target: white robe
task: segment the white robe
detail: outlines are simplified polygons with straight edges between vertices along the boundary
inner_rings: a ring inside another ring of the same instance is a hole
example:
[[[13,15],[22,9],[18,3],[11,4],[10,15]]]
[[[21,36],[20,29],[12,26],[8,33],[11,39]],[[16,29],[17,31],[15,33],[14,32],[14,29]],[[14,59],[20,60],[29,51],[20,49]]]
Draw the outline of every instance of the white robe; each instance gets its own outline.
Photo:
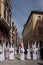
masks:
[[[2,48],[0,50],[0,61],[4,61],[4,52]]]
[[[33,50],[33,60],[37,60],[37,53],[36,55],[37,49],[35,47]]]
[[[9,48],[9,60],[14,60],[14,48]]]
[[[24,49],[21,49],[20,52],[20,60],[24,60]]]
[[[37,48],[37,59],[40,59],[40,51],[39,50],[41,49]]]
[[[31,49],[27,49],[27,59],[31,59],[30,50]]]

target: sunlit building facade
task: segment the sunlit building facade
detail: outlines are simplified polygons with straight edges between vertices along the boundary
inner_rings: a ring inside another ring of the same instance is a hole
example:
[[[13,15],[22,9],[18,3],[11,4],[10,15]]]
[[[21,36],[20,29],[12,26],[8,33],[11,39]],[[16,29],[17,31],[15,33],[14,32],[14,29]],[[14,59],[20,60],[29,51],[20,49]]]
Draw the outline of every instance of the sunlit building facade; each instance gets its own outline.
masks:
[[[17,38],[18,30],[14,22],[13,21],[12,19],[12,28],[11,26],[12,30],[12,43],[16,44],[17,42]]]
[[[30,14],[30,15],[25,25],[24,26],[23,33],[22,31],[24,45],[25,48],[28,48],[28,42],[30,45],[30,49],[32,46],[32,44],[34,44],[36,40],[36,47],[37,47],[39,43],[40,46],[41,58],[43,57],[43,12],[41,11],[32,11]]]
[[[10,0],[0,0],[0,44],[3,44],[1,43],[6,42],[6,46],[7,44],[10,40],[10,36],[8,35],[10,35],[11,23],[11,7]]]

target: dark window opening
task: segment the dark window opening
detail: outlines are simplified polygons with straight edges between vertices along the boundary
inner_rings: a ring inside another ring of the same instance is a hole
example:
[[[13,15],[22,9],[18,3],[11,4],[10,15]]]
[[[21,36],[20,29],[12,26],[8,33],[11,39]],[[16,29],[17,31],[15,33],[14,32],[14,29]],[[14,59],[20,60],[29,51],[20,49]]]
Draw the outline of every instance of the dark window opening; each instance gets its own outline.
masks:
[[[4,17],[6,20],[6,6],[4,9]]]
[[[41,20],[41,16],[38,16],[38,19]]]
[[[38,29],[38,33],[41,34],[42,34],[42,28],[40,26]]]

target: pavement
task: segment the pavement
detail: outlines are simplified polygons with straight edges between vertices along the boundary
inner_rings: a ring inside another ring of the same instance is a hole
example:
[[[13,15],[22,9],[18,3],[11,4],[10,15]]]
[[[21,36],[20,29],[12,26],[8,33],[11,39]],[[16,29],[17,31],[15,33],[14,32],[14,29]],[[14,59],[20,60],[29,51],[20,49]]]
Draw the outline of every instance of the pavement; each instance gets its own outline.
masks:
[[[26,59],[22,61],[20,60],[18,55],[16,55],[14,61],[6,60],[5,60],[2,62],[0,62],[0,65],[43,65],[43,60],[26,60]]]

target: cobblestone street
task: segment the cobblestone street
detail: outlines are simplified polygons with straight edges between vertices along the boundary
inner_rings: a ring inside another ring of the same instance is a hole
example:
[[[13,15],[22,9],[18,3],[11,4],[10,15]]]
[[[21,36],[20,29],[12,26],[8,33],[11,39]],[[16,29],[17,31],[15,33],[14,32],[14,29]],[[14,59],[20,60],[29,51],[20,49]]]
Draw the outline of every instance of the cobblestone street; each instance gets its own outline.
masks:
[[[41,60],[27,60],[21,61],[18,56],[15,56],[15,60],[14,61],[10,61],[6,60],[2,62],[0,62],[0,65],[43,65],[43,61]]]

